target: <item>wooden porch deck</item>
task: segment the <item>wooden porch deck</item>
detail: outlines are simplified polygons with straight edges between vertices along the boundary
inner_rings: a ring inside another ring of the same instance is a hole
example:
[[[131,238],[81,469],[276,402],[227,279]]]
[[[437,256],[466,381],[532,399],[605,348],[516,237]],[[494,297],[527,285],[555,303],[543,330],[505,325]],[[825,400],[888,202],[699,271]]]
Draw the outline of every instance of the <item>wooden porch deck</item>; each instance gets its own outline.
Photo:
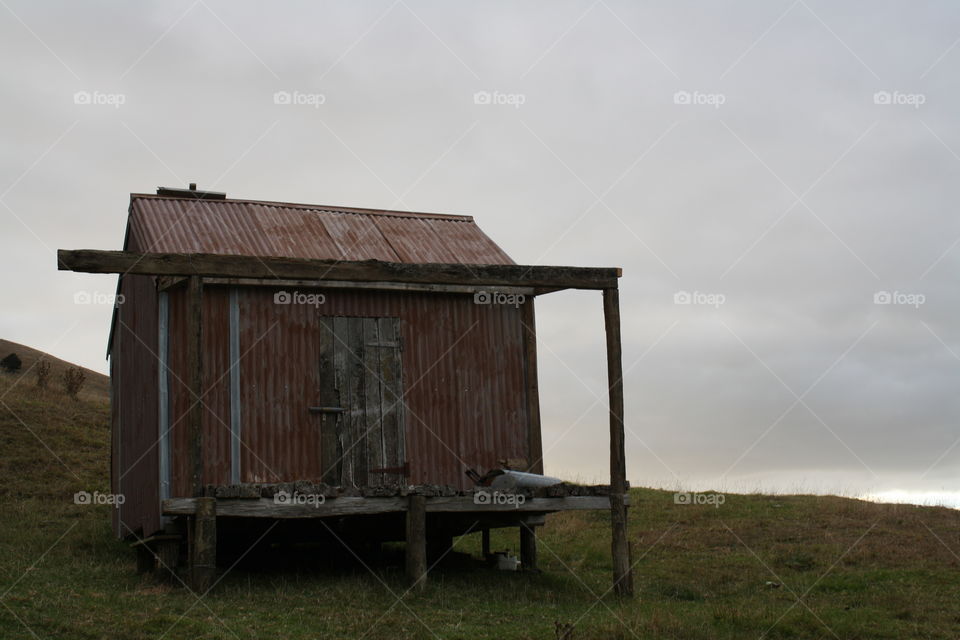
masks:
[[[165,516],[195,516],[198,502],[204,498],[215,498],[216,516],[282,519],[338,517],[408,511],[411,496],[423,497],[427,513],[550,513],[569,510],[605,510],[610,508],[610,485],[587,486],[564,484],[534,489],[498,489],[483,487],[462,491],[447,486],[425,485],[398,487],[343,488],[307,482],[206,486],[203,498],[173,497],[162,502],[162,511]]]

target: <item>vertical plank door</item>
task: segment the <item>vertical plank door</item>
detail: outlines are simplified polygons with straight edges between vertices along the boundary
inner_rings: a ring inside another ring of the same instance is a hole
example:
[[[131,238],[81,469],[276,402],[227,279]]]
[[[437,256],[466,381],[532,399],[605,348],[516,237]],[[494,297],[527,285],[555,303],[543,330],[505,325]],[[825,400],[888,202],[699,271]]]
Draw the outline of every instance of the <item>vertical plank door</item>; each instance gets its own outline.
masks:
[[[320,373],[319,405],[324,410],[320,412],[322,480],[331,485],[362,487],[394,486],[405,481],[404,413],[402,401],[401,348],[399,318],[326,317],[320,320],[321,333],[319,361]]]

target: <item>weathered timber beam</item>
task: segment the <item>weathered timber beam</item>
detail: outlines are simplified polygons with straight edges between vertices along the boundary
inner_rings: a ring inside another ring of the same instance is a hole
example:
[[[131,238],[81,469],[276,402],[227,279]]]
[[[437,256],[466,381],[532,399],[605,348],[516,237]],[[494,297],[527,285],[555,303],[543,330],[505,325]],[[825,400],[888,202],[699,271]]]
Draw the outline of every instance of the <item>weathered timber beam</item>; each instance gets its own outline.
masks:
[[[190,393],[187,425],[189,437],[189,455],[191,471],[191,482],[192,492],[195,497],[202,495],[203,485],[203,468],[204,452],[203,421],[204,408],[201,401],[203,394],[202,382],[203,378],[203,323],[202,304],[203,300],[202,281],[200,277],[192,276],[188,281],[187,353],[188,367],[188,382]]]
[[[188,281],[188,278],[179,276],[160,276],[157,281],[156,285],[158,291],[168,291],[181,285]]]
[[[441,293],[463,293],[472,294],[476,292],[478,287],[474,285],[417,284],[400,282],[357,282],[329,280],[306,280],[239,278],[204,278],[204,285],[251,286],[258,286],[300,288],[345,289],[363,289]],[[533,297],[538,290],[530,287],[518,287],[498,286],[491,287],[491,291],[509,294],[521,294],[528,297]]]
[[[425,284],[455,284],[473,286],[514,286],[556,288],[603,289],[615,288],[622,271],[618,268],[507,265],[423,264],[394,263],[375,260],[346,261],[231,255],[166,253],[140,253],[94,250],[58,250],[58,269],[75,272],[238,278],[325,280],[357,282],[399,282]]]
[[[411,588],[421,592],[426,587],[427,562],[426,497],[419,495],[409,495],[405,526],[405,560],[407,580],[412,584]]]
[[[603,307],[604,311],[608,376],[610,447],[610,482],[611,544],[614,590],[617,595],[627,597],[633,596],[633,579],[627,532],[627,492],[624,432],[624,402],[622,380],[622,356],[619,293],[616,288],[603,290]]]
[[[408,504],[406,497],[367,498],[363,497],[341,497],[327,500],[321,504],[314,502],[304,504],[276,503],[272,498],[248,499],[218,499],[216,512],[218,516],[235,517],[257,517],[283,519],[344,516],[406,511]],[[610,508],[610,499],[605,496],[575,496],[559,498],[529,498],[515,507],[507,505],[475,504],[472,496],[456,496],[452,497],[430,497],[426,499],[426,512],[465,513],[499,513],[503,514],[530,512],[546,513],[570,510],[605,510]],[[173,498],[162,501],[163,514],[168,516],[191,515],[196,511],[196,498]]]
[[[610,502],[608,496],[575,496],[552,498],[526,498],[521,504],[518,499],[517,505],[487,504],[476,504],[472,496],[457,496],[453,497],[432,497],[427,499],[427,512],[499,512],[503,513],[520,512],[549,512],[571,510],[596,510],[609,508]]]
[[[543,463],[542,436],[538,380],[536,326],[534,300],[525,303],[522,307],[522,341],[524,353],[524,381],[527,411],[527,458],[526,471],[533,473],[543,474]]]
[[[533,571],[539,571],[537,557],[537,545],[536,528],[522,523],[519,528],[520,538],[521,566],[524,570]]]
[[[217,503],[215,498],[207,497],[196,498],[196,509],[191,526],[190,561],[191,586],[194,591],[204,594],[212,587],[216,573],[216,511]]]
[[[249,499],[218,499],[217,512],[219,516],[238,517],[260,517],[281,519],[359,515],[389,512],[398,512],[406,510],[407,500],[403,497],[371,498],[355,497],[343,497],[326,501],[322,504],[316,501],[304,504],[292,503],[277,503],[271,498]],[[163,501],[162,506],[164,515],[189,515],[195,512],[195,498],[172,498]]]

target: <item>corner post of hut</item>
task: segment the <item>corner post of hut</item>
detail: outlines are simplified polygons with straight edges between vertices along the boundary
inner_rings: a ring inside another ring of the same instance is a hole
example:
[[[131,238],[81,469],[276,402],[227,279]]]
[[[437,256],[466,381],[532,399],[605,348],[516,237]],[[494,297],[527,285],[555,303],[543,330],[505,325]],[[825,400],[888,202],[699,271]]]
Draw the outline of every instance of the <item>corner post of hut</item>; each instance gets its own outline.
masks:
[[[618,288],[604,288],[603,293],[603,306],[604,312],[609,393],[610,429],[610,468],[611,546],[613,570],[613,590],[619,596],[629,597],[633,595],[633,580],[627,533],[626,479],[624,429],[623,416],[624,406],[622,376],[622,355],[619,300]]]
[[[189,566],[192,585],[196,591],[204,593],[211,588],[216,571],[216,498],[204,497],[203,480],[203,434],[202,421],[204,408],[202,402],[203,388],[203,285],[200,275],[193,275],[188,278],[188,327],[187,350],[191,403],[188,415],[190,444],[191,482],[192,493],[196,502],[196,509],[189,527]]]

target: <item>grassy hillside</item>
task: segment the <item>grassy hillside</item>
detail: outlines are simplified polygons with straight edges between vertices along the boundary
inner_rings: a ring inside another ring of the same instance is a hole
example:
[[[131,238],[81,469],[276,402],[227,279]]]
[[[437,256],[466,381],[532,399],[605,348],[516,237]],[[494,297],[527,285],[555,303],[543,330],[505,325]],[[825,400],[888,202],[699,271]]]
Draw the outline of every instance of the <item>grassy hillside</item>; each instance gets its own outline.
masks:
[[[20,384],[35,385],[35,374],[34,365],[41,357],[51,364],[50,387],[60,389],[61,385],[59,380],[62,373],[67,369],[76,365],[54,357],[46,353],[18,343],[0,339],[0,359],[14,352],[22,361],[21,374],[23,378]],[[84,386],[78,395],[82,398],[105,401],[109,400],[109,377],[97,372],[83,368],[86,375]]]
[[[71,496],[77,491],[108,489],[108,408],[102,400],[69,400],[53,389],[44,393],[9,376],[0,376],[0,496],[0,638],[464,638],[555,638],[555,623],[574,624],[573,638],[943,638],[960,636],[960,512],[941,508],[883,505],[833,497],[728,495],[723,505],[676,505],[670,492],[633,489],[630,523],[638,598],[620,604],[610,594],[609,524],[605,513],[571,513],[551,517],[541,537],[541,575],[495,572],[470,559],[480,553],[478,535],[459,540],[454,553],[432,572],[429,587],[423,595],[406,594],[399,546],[366,567],[348,561],[322,567],[317,553],[272,553],[264,561],[233,567],[211,593],[200,600],[184,588],[167,586],[136,575],[133,554],[109,532],[109,506],[75,506]],[[495,533],[493,549],[517,548],[516,532]]]

